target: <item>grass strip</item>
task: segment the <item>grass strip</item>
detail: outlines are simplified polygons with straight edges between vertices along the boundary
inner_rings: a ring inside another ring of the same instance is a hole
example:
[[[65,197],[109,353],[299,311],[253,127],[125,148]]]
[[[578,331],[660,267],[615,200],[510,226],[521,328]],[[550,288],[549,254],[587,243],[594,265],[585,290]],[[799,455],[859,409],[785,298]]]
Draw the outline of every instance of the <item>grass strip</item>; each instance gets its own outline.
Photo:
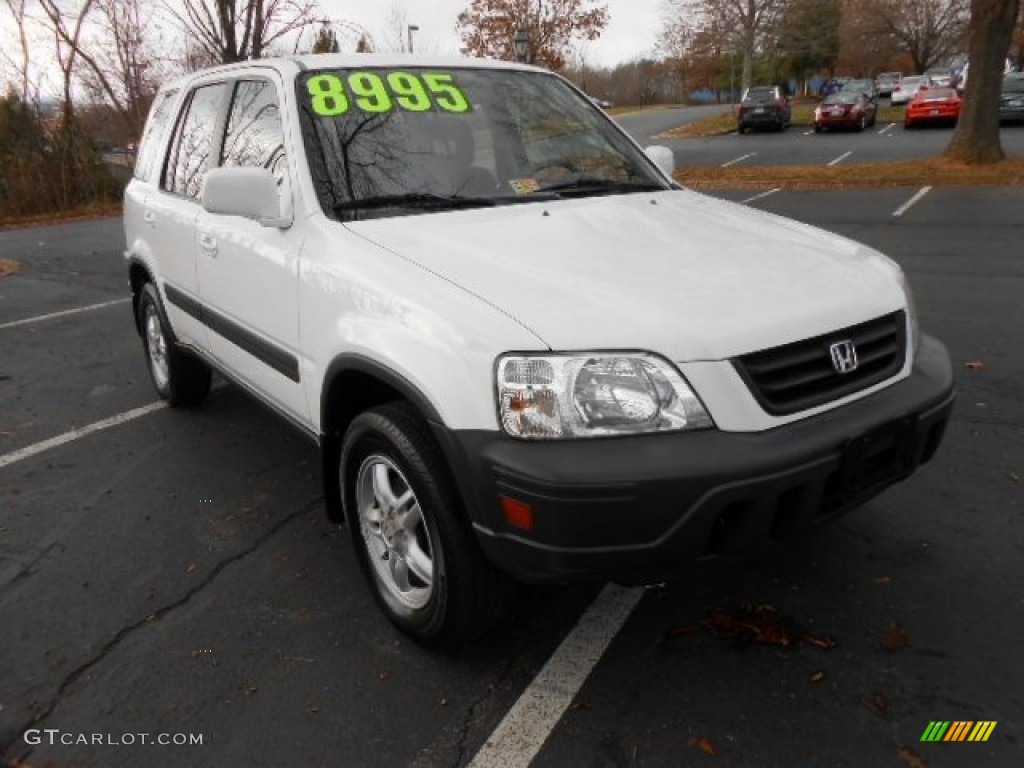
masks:
[[[998,163],[983,165],[969,165],[939,157],[883,163],[845,164],[838,166],[751,166],[737,165],[723,168],[718,166],[689,166],[676,168],[675,179],[688,187],[699,189],[745,188],[758,189],[779,187],[787,189],[844,188],[863,187],[1015,185],[1024,184],[1024,158],[1012,157]]]

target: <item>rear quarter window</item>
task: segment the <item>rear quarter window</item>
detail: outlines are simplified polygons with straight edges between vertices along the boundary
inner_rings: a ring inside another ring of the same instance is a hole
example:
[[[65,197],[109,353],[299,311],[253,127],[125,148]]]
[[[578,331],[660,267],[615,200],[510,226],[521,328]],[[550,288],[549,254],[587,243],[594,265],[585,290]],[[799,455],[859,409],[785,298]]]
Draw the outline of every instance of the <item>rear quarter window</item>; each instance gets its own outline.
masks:
[[[161,151],[164,145],[168,128],[171,123],[173,115],[172,109],[177,95],[177,89],[160,93],[154,102],[139,145],[134,174],[135,178],[144,181],[153,181],[160,165]]]

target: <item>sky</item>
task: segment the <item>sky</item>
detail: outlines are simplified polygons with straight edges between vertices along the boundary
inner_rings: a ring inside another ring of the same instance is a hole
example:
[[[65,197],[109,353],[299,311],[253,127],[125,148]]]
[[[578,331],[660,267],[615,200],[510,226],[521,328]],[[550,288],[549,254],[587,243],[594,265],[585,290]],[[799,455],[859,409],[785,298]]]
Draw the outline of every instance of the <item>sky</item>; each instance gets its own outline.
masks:
[[[442,54],[459,52],[460,40],[456,30],[456,17],[471,4],[469,0],[318,0],[322,10],[330,17],[350,20],[361,25],[375,38],[394,38],[397,33],[394,25],[386,23],[396,10],[404,13],[408,24],[419,26],[419,31],[414,33],[414,49]],[[604,0],[609,12],[609,22],[599,40],[581,43],[587,66],[611,67],[619,63],[653,54],[661,24],[660,17],[661,0]]]
[[[382,50],[396,50],[399,31],[405,39],[407,25],[416,25],[420,29],[413,34],[415,52],[457,55],[462,44],[456,29],[456,16],[470,5],[470,0],[318,0],[320,11],[332,20],[347,20],[366,30]],[[609,22],[598,40],[577,42],[588,67],[612,67],[620,63],[653,55],[661,24],[660,11],[663,0],[604,0],[609,14]],[[52,66],[52,40],[37,29],[32,33],[34,78],[45,94],[54,95],[59,87],[59,74]],[[13,24],[5,4],[0,4],[0,53],[16,57],[18,53]],[[0,54],[0,88],[17,74]],[[354,51],[358,34],[342,36],[342,51]],[[175,31],[165,23],[160,26],[167,42],[174,43]]]

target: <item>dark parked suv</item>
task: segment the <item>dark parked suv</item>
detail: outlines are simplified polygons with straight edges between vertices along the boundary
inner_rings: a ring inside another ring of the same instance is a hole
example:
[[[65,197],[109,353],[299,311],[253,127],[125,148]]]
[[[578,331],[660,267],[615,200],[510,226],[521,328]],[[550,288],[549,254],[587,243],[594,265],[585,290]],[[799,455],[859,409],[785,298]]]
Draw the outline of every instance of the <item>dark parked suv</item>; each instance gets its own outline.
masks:
[[[789,102],[778,86],[752,86],[745,93],[737,113],[737,123],[738,131],[741,135],[749,128],[773,128],[777,130],[783,130],[790,125],[791,114]]]

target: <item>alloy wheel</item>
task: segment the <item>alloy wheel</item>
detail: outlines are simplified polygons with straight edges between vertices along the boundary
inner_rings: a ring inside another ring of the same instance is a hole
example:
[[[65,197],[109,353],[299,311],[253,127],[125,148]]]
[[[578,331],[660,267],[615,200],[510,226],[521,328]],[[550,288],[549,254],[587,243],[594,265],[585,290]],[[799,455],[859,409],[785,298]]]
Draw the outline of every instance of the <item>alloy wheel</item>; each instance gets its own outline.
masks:
[[[360,528],[369,561],[378,581],[396,601],[406,608],[416,610],[423,608],[429,601],[433,593],[435,572],[434,549],[419,501],[401,470],[386,455],[374,454],[365,459],[360,466],[356,483],[356,502]]]

